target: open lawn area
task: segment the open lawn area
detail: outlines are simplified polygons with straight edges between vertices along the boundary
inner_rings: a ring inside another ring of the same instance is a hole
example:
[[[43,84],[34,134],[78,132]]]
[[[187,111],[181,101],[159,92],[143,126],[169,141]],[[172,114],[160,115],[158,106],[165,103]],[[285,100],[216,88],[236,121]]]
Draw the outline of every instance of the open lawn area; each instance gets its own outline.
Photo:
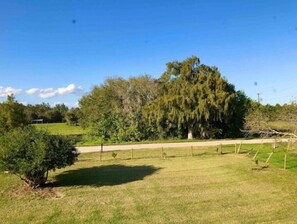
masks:
[[[102,155],[102,162],[98,153],[91,153],[81,154],[77,163],[71,167],[50,173],[51,186],[42,190],[26,191],[16,177],[9,174],[0,174],[0,217],[1,223],[113,223],[259,223],[295,223],[297,219],[297,171],[295,167],[297,159],[288,164],[289,170],[283,170],[280,162],[272,159],[282,158],[282,154],[278,154],[270,160],[274,163],[268,168],[260,170],[251,170],[258,165],[251,159],[253,155],[231,153],[235,147],[226,147],[223,155],[218,154],[214,148],[193,149],[193,158],[189,149],[164,149],[163,154],[166,158],[160,159],[161,149],[143,150],[134,150],[132,159],[131,151],[117,151],[116,157],[112,158],[112,152],[107,152]],[[270,146],[266,145],[258,158],[265,160]],[[242,152],[247,151],[251,146],[244,146]]]
[[[50,134],[57,135],[82,135],[86,133],[88,131],[83,129],[79,126],[76,126],[68,125],[65,123],[45,123],[43,124],[34,124],[35,127],[39,129],[47,130]]]

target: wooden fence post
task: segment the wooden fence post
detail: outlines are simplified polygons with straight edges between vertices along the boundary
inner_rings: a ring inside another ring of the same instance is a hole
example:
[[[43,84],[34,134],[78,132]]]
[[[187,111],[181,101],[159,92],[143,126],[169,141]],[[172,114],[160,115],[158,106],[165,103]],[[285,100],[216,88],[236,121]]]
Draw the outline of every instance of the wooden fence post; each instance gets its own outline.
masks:
[[[276,148],[276,137],[274,140],[273,150],[277,149]]]
[[[100,161],[102,161],[103,147],[103,143],[101,143],[100,156]]]
[[[266,163],[268,163],[273,153],[272,151],[266,161]]]
[[[241,149],[242,144],[242,140],[238,148],[237,153],[239,153]]]
[[[255,160],[259,152],[259,151],[258,149],[255,155],[254,154],[253,160]]]
[[[289,151],[290,146],[291,136],[290,139],[289,138],[287,148]]]

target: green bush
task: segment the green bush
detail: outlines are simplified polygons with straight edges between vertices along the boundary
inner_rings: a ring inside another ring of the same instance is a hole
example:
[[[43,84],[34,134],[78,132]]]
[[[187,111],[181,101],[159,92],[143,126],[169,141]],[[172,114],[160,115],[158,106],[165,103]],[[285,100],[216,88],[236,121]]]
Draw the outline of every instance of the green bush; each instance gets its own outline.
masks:
[[[48,171],[65,167],[74,163],[77,157],[77,151],[70,141],[61,136],[52,136],[43,131],[37,130],[32,127],[27,127],[23,129],[19,128],[11,131],[4,135],[0,140],[0,169],[8,171],[18,176],[30,187],[35,188],[43,185],[47,182]]]
[[[83,135],[79,134],[72,134],[70,135],[63,135],[65,139],[66,138],[71,144],[76,145],[79,141],[80,143],[83,139]]]
[[[13,129],[13,128],[26,126],[28,123],[25,112],[25,106],[21,104],[16,101],[13,95],[9,96],[8,96],[6,101],[2,103],[0,103],[0,136]]]

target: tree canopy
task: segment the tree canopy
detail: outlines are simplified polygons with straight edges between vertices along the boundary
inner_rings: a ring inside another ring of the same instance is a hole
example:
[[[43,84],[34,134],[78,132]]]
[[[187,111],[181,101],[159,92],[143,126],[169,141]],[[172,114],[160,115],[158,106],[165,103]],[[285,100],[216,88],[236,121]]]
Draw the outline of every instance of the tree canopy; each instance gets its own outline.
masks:
[[[26,117],[29,123],[36,119],[43,119],[43,121],[47,123],[58,122],[64,122],[66,121],[65,117],[67,112],[70,109],[64,104],[57,104],[53,107],[46,103],[42,103],[40,104],[30,105],[25,106],[25,109]]]
[[[193,56],[183,61],[175,61],[167,63],[167,70],[157,79],[153,79],[146,75],[138,77],[134,77],[127,80],[120,78],[109,78],[100,86],[96,86],[91,92],[80,100],[81,115],[80,124],[84,127],[90,127],[91,131],[89,136],[104,141],[138,141],[148,139],[179,137],[180,138],[188,137],[190,139],[194,137],[202,138],[239,136],[239,129],[242,128],[247,105],[249,101],[245,94],[239,91],[235,92],[235,87],[231,84],[222,76],[217,68],[201,64],[198,57]]]
[[[153,79],[146,75],[138,77],[133,77],[127,80],[120,78],[113,78],[107,79],[103,85],[94,87],[90,94],[83,97],[79,102],[82,114],[80,122],[83,127],[90,127],[91,131],[89,136],[93,136],[101,141],[111,141],[115,142],[124,141],[138,141],[147,138],[145,123],[143,123],[142,114],[142,107],[146,105],[157,97],[157,84]]]
[[[65,115],[65,119],[67,124],[70,125],[77,125],[79,124],[79,120],[81,116],[81,112],[79,108],[73,108],[69,110],[68,110]]]
[[[180,129],[185,129],[187,132],[188,139],[192,139],[194,134],[203,138],[210,137],[212,131],[217,132],[221,129],[215,124],[218,122],[226,122],[232,117],[234,105],[236,101],[236,94],[234,86],[225,79],[221,75],[217,68],[200,64],[200,59],[194,56],[181,62],[175,61],[167,63],[167,69],[163,74],[158,81],[160,86],[160,92],[158,98],[145,108],[146,116],[149,120],[156,120],[158,124],[164,128],[168,128],[177,126]]]
[[[297,114],[297,105],[295,101],[290,104],[280,105],[278,104],[274,106],[272,105],[263,105],[258,102],[252,101],[246,116],[245,119],[245,124],[244,126],[246,134],[253,135],[270,136],[281,135],[296,136]]]
[[[21,104],[16,101],[13,95],[7,97],[7,101],[0,103],[0,135],[5,133],[14,128],[19,127],[23,127],[28,124],[25,113],[25,106]]]

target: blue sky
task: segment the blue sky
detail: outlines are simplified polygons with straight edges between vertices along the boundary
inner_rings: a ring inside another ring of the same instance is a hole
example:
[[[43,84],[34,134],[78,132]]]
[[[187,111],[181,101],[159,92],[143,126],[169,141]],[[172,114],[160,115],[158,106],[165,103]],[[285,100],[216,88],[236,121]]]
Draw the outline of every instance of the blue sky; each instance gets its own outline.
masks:
[[[76,105],[77,101],[95,85],[102,84],[107,77],[127,77],[148,74],[156,78],[164,72],[166,63],[173,60],[181,60],[193,55],[198,56],[203,64],[217,66],[223,75],[240,90],[245,91],[247,95],[255,100],[260,92],[263,104],[288,103],[297,98],[297,1],[261,1],[245,0],[219,1],[179,0],[149,0],[145,1],[127,0],[66,1],[0,0],[0,101],[5,100],[7,94],[13,92],[19,102],[36,103],[46,102],[52,104],[64,102],[71,106]]]

